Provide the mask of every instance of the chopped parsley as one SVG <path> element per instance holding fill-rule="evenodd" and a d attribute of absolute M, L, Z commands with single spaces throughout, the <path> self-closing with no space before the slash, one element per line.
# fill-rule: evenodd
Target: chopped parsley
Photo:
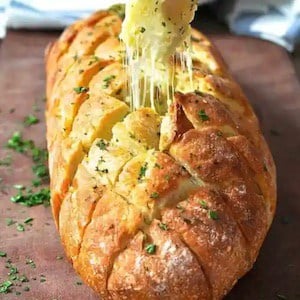
<path fill-rule="evenodd" d="M 99 141 L 98 141 L 96 145 L 101 149 L 99 150 L 107 150 L 108 143 L 107 143 L 102 139 Z"/>
<path fill-rule="evenodd" d="M 206 110 L 200 110 L 198 113 L 198 115 L 203 122 L 208 121 L 209 121 L 209 118 L 205 111 Z"/>
<path fill-rule="evenodd" d="M 8 218 L 6 220 L 6 225 L 9 226 L 13 225 L 17 222 L 13 220 L 14 219 Z"/>
<path fill-rule="evenodd" d="M 147 253 L 153 255 L 151 254 L 155 254 L 157 246 L 154 244 L 148 244 L 147 246 L 146 244 L 145 250 Z"/>
<path fill-rule="evenodd" d="M 29 217 L 25 219 L 24 222 L 26 224 L 31 224 L 34 219 L 30 217 Z"/>
<path fill-rule="evenodd" d="M 150 196 L 151 199 L 155 199 L 159 198 L 159 193 L 155 192 L 153 192 Z"/>
<path fill-rule="evenodd" d="M 25 230 L 25 228 L 23 224 L 17 224 L 16 229 L 20 232 L 24 232 Z"/>
<path fill-rule="evenodd" d="M 154 167 L 160 169 L 162 169 L 162 166 L 160 164 L 156 163 L 155 163 Z"/>
<path fill-rule="evenodd" d="M 75 87 L 73 90 L 78 94 L 80 94 L 85 93 L 89 91 L 89 88 L 88 87 L 84 87 L 80 86 L 81 87 Z"/>
<path fill-rule="evenodd" d="M 20 276 L 19 275 L 18 280 L 21 282 L 29 282 L 29 279 L 24 275 Z"/>
<path fill-rule="evenodd" d="M 12 137 L 8 140 L 7 147 L 19 153 L 23 153 L 29 155 L 32 159 L 35 164 L 32 169 L 38 180 L 35 180 L 33 185 L 36 186 L 40 185 L 44 181 L 48 181 L 49 177 L 49 173 L 48 168 L 46 164 L 48 157 L 48 152 L 44 149 L 35 146 L 34 142 L 31 140 L 24 140 L 19 132 L 15 132 Z"/>
<path fill-rule="evenodd" d="M 50 204 L 50 192 L 49 188 L 44 188 L 39 191 L 35 192 L 30 191 L 32 190 L 28 190 L 24 192 L 20 190 L 16 196 L 11 197 L 11 201 L 15 203 L 18 203 L 24 206 L 30 207 L 40 205 L 49 206 Z"/>
<path fill-rule="evenodd" d="M 30 140 L 23 140 L 23 139 L 20 132 L 15 132 L 9 140 L 8 139 L 7 147 L 19 153 L 24 153 L 33 148 L 33 142 Z"/>
<path fill-rule="evenodd" d="M 75 54 L 73 57 L 74 61 L 77 61 L 79 57 L 78 54 Z"/>
<path fill-rule="evenodd" d="M 47 150 L 39 148 L 33 145 L 32 149 L 31 147 L 31 152 L 32 158 L 34 162 L 46 162 L 48 158 L 48 154 Z"/>
<path fill-rule="evenodd" d="M 216 211 L 210 210 L 209 209 L 208 215 L 210 219 L 214 220 L 218 220 L 219 218 L 218 213 Z"/>
<path fill-rule="evenodd" d="M 208 205 L 206 201 L 202 200 L 199 202 L 202 208 L 204 209 L 208 209 Z"/>
<path fill-rule="evenodd" d="M 44 178 L 48 178 L 49 174 L 48 172 L 48 168 L 44 163 L 41 163 L 34 165 L 32 168 L 33 173 L 37 176 L 36 177 L 41 179 Z M 39 181 L 35 181 L 34 180 L 33 185 L 39 185 L 36 183 L 40 183 Z"/>
<path fill-rule="evenodd" d="M 32 185 L 33 187 L 37 187 L 41 185 L 42 184 L 42 180 L 37 178 L 32 180 Z"/>
<path fill-rule="evenodd" d="M 182 212 L 185 211 L 185 208 L 183 207 L 179 204 L 175 207 Z"/>
<path fill-rule="evenodd" d="M 98 56 L 93 55 L 91 58 L 91 59 L 88 65 L 92 65 L 94 63 L 99 61 L 100 60 Z"/>
<path fill-rule="evenodd" d="M 169 229 L 167 224 L 161 222 L 161 223 L 158 224 L 159 228 L 165 231 L 167 231 Z"/>
<path fill-rule="evenodd" d="M 133 133 L 129 132 L 129 134 L 130 138 L 135 139 L 136 139 L 136 137 Z"/>
<path fill-rule="evenodd" d="M 12 265 L 10 259 L 6 266 L 8 268 L 9 268 L 8 276 L 9 274 L 9 276 L 14 275 L 19 273 L 19 272 L 16 266 Z"/>
<path fill-rule="evenodd" d="M 168 174 L 167 173 L 164 177 L 165 180 L 168 181 L 170 180 L 170 175 Z"/>
<path fill-rule="evenodd" d="M 103 156 L 101 156 L 98 162 L 99 164 L 104 163 L 105 163 L 105 158 L 104 160 Z"/>
<path fill-rule="evenodd" d="M 0 257 L 6 257 L 7 255 L 7 253 L 2 251 L 0 251 Z"/>
<path fill-rule="evenodd" d="M 142 180 L 143 177 L 145 177 L 148 165 L 148 163 L 145 163 L 140 169 L 138 179 L 139 181 Z"/>
<path fill-rule="evenodd" d="M 140 30 L 141 33 L 144 33 L 146 31 L 145 27 L 141 27 Z"/>
<path fill-rule="evenodd" d="M 13 284 L 11 281 L 7 280 L 8 281 L 5 281 L 1 283 L 0 284 L 0 294 L 3 293 L 1 294 L 6 294 L 10 292 L 11 291 L 10 287 L 11 288 Z"/>
<path fill-rule="evenodd" d="M 36 268 L 36 264 L 35 263 L 32 259 L 28 258 L 26 258 L 26 265 L 30 265 L 32 269 L 33 268 Z"/>
<path fill-rule="evenodd" d="M 26 275 L 19 275 L 19 271 L 17 267 L 13 265 L 11 259 L 8 259 L 6 262 L 5 268 L 9 269 L 9 272 L 7 273 L 8 277 L 6 281 L 0 283 L 0 293 L 6 294 L 12 292 L 14 288 L 21 287 L 23 283 L 28 282 L 29 282 L 29 280 Z M 21 293 L 20 292 L 15 290 L 15 295 L 20 295 Z M 28 287 L 29 288 L 24 287 L 24 291 L 31 289 Z"/>
<path fill-rule="evenodd" d="M 28 115 L 30 116 L 26 116 L 23 123 L 24 123 L 24 125 L 28 127 L 35 124 L 39 123 L 39 119 L 36 116 L 32 115 Z"/>
<path fill-rule="evenodd" d="M 104 83 L 102 87 L 105 89 L 107 89 L 111 83 L 116 77 L 115 75 L 110 75 L 106 77 L 103 79 L 103 81 Z"/>

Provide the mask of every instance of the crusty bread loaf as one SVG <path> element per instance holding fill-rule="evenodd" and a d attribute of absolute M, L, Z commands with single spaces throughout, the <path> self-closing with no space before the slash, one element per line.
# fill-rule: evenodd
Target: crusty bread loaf
<path fill-rule="evenodd" d="M 131 112 L 125 100 L 127 88 L 127 75 L 122 63 L 124 50 L 118 39 L 122 21 L 117 14 L 102 11 L 69 27 L 57 41 L 48 47 L 46 55 L 47 83 L 47 130 L 53 213 L 67 256 L 84 281 L 105 299 L 220 299 L 229 292 L 238 279 L 252 267 L 273 218 L 276 204 L 275 168 L 271 155 L 260 131 L 258 121 L 239 86 L 234 82 L 217 50 L 201 33 L 193 32 L 194 83 L 197 91 L 186 91 L 187 75 L 178 71 L 177 90 L 174 100 L 165 116 L 160 116 L 148 107 Z"/>

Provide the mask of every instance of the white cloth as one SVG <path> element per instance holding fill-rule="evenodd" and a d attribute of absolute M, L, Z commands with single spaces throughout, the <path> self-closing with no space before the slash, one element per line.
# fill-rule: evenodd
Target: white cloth
<path fill-rule="evenodd" d="M 217 1 L 215 7 L 220 15 L 225 18 L 228 23 L 230 28 L 234 33 L 259 37 L 265 39 L 270 40 L 281 45 L 290 51 L 292 51 L 295 45 L 300 39 L 300 0 L 201 0 L 199 4 L 204 3 Z M 62 28 L 69 25 L 79 18 L 85 17 L 93 11 L 107 8 L 114 4 L 125 3 L 125 0 L 47 0 L 0 0 L 0 38 L 5 37 L 6 27 L 19 28 Z"/>
<path fill-rule="evenodd" d="M 233 8 L 227 9 L 223 13 L 232 31 L 237 34 L 253 36 L 272 41 L 284 47 L 289 51 L 293 51 L 296 44 L 300 42 L 300 0 L 235 0 Z"/>

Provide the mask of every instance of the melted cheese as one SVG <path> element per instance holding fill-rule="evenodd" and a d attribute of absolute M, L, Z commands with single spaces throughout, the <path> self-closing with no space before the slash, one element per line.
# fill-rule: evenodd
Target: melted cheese
<path fill-rule="evenodd" d="M 130 90 L 131 107 L 133 110 L 143 106 L 149 106 L 160 113 L 166 110 L 167 106 L 167 102 L 172 100 L 174 91 L 174 78 L 175 70 L 173 61 L 176 49 L 181 48 L 182 52 L 181 58 L 182 62 L 182 68 L 192 69 L 192 61 L 188 49 L 191 31 L 190 23 L 194 16 L 197 5 L 195 0 L 130 0 L 126 7 L 126 17 L 122 29 L 121 38 L 125 43 L 127 51 L 127 65 L 130 76 Z"/>

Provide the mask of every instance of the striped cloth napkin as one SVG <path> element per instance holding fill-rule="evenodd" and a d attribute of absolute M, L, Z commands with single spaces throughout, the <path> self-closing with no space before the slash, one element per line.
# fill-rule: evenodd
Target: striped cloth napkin
<path fill-rule="evenodd" d="M 296 43 L 300 42 L 300 0 L 200 0 L 200 4 L 210 2 L 218 2 L 213 5 L 220 17 L 226 20 L 232 32 L 237 34 L 254 36 L 274 42 L 284 47 L 289 51 L 293 51 Z M 67 0 L 0 0 L 0 38 L 5 37 L 6 27 L 39 29 L 48 28 L 62 28 L 98 9 L 104 9 L 114 4 L 127 2 L 124 0 Z"/>

